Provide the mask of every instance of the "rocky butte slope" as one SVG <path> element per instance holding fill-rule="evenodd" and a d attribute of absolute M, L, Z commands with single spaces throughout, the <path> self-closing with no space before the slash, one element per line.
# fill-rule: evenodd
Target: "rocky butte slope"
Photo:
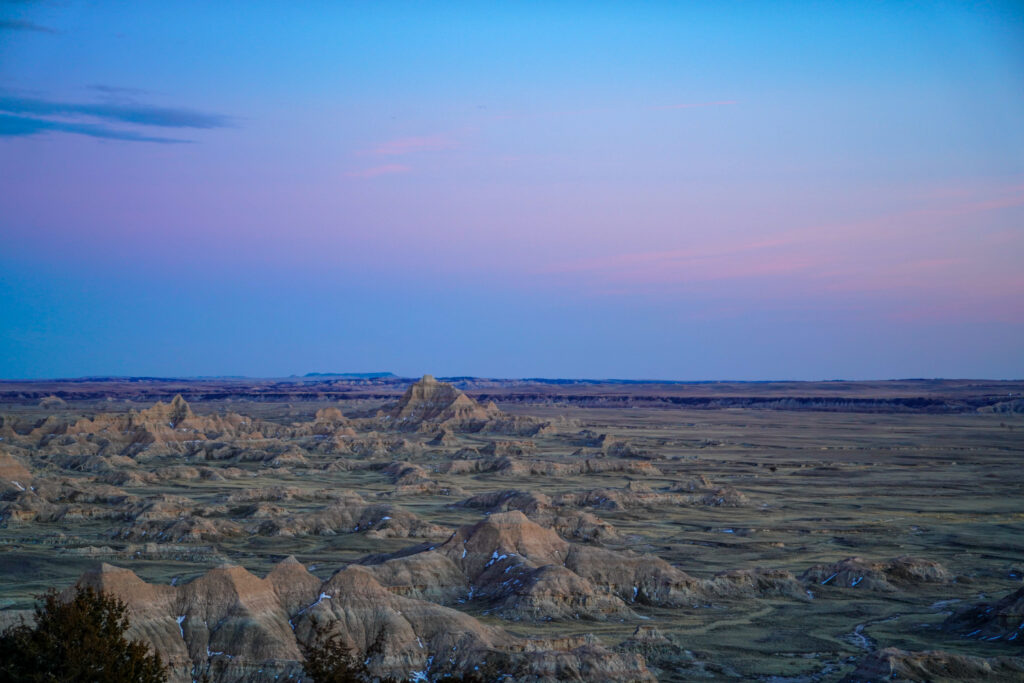
<path fill-rule="evenodd" d="M 510 489 L 485 492 L 461 501 L 457 506 L 484 509 L 488 514 L 518 510 L 542 526 L 552 528 L 562 537 L 576 541 L 593 542 L 603 542 L 619 540 L 619 533 L 610 523 L 589 512 L 565 508 L 555 505 L 550 497 L 542 493 Z"/>
<path fill-rule="evenodd" d="M 168 403 L 158 402 L 148 409 L 123 413 L 103 413 L 69 423 L 51 414 L 41 422 L 19 432 L 10 426 L 0 430 L 7 442 L 31 448 L 42 454 L 52 453 L 67 456 L 103 456 L 124 455 L 137 457 L 144 452 L 150 457 L 166 454 L 178 454 L 194 449 L 196 444 L 218 439 L 260 439 L 292 435 L 291 428 L 233 413 L 203 416 L 195 414 L 183 398 L 178 394 Z M 342 426 L 332 422 L 335 429 Z"/>
<path fill-rule="evenodd" d="M 0 494 L 23 492 L 29 489 L 32 484 L 32 475 L 19 458 L 11 454 L 0 451 Z"/>
<path fill-rule="evenodd" d="M 944 624 L 944 628 L 967 638 L 992 641 L 1014 642 L 1024 648 L 1024 587 L 1000 599 L 979 602 L 965 608 L 950 616 Z"/>
<path fill-rule="evenodd" d="M 871 653 L 862 660 L 854 672 L 842 679 L 842 683 L 880 683 L 886 681 L 916 681 L 932 683 L 949 683 L 982 680 L 998 683 L 1024 680 L 1024 657 L 1001 657 L 985 658 L 938 651 L 911 652 L 895 648 L 887 648 Z"/>
<path fill-rule="evenodd" d="M 803 586 L 789 572 L 758 569 L 726 572 L 704 580 L 696 579 L 657 557 L 567 542 L 555 530 L 540 526 L 518 510 L 489 515 L 484 521 L 460 528 L 444 543 L 415 551 L 368 559 L 367 569 L 394 592 L 449 604 L 472 602 L 507 620 L 591 619 L 596 620 L 633 618 L 632 605 L 685 606 L 705 603 L 708 599 L 776 596 L 807 600 Z"/>
<path fill-rule="evenodd" d="M 314 627 L 321 624 L 337 634 L 374 675 L 425 681 L 448 673 L 467 674 L 485 662 L 512 677 L 505 680 L 553 681 L 557 680 L 654 681 L 641 655 L 611 652 L 589 637 L 533 640 L 519 638 L 453 609 L 395 594 L 382 586 L 365 567 L 351 566 L 322 582 L 291 557 L 278 564 L 264 579 L 236 566 L 219 566 L 187 584 L 176 586 L 149 585 L 131 571 L 105 564 L 82 576 L 79 583 L 114 595 L 127 603 L 131 617 L 130 637 L 146 639 L 169 664 L 174 683 L 192 681 L 206 674 L 212 681 L 268 682 L 302 677 L 299 642 L 312 637 Z"/>
<path fill-rule="evenodd" d="M 506 415 L 492 402 L 481 405 L 451 384 L 439 382 L 430 375 L 425 375 L 422 379 L 410 386 L 398 402 L 379 411 L 376 416 L 385 428 L 403 431 L 416 431 L 437 432 L 441 439 L 444 432 L 489 432 L 522 435 L 534 435 L 548 428 L 548 423 L 532 418 Z"/>
<path fill-rule="evenodd" d="M 937 562 L 909 556 L 901 556 L 885 562 L 870 562 L 858 557 L 850 557 L 833 564 L 817 565 L 806 570 L 801 576 L 801 580 L 824 586 L 855 588 L 874 591 L 891 592 L 898 590 L 898 586 L 916 585 L 926 583 L 949 583 L 954 579 L 953 575 Z"/>

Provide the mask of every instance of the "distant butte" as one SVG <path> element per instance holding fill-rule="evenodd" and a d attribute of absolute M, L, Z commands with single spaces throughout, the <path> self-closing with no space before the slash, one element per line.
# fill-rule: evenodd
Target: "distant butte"
<path fill-rule="evenodd" d="M 432 375 L 427 374 L 410 386 L 397 402 L 378 411 L 376 416 L 381 420 L 383 428 L 401 431 L 439 432 L 447 431 L 464 432 L 485 432 L 524 435 L 532 435 L 549 428 L 549 424 L 532 418 L 513 416 L 503 413 L 491 400 L 482 405 L 451 384 L 437 381 Z"/>

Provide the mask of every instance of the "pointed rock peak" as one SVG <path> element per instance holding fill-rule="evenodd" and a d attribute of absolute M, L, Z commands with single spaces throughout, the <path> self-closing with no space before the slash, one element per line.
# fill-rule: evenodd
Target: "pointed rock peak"
<path fill-rule="evenodd" d="M 421 380 L 411 385 L 398 402 L 385 412 L 379 414 L 395 421 L 391 424 L 400 425 L 406 428 L 414 427 L 424 422 L 445 423 L 456 425 L 476 422 L 481 423 L 494 416 L 489 408 L 485 408 L 451 384 L 437 381 L 430 375 L 425 375 Z"/>
<path fill-rule="evenodd" d="M 171 410 L 170 413 L 171 421 L 176 424 L 192 416 L 192 412 L 190 406 L 179 393 L 172 400 L 170 406 Z"/>
<path fill-rule="evenodd" d="M 473 552 L 488 554 L 512 552 L 543 563 L 563 562 L 570 545 L 552 529 L 543 527 L 529 519 L 519 510 L 492 514 L 482 521 L 470 527 L 462 527 L 446 545 L 456 543 Z"/>
<path fill-rule="evenodd" d="M 75 585 L 80 588 L 89 588 L 102 593 L 108 593 L 127 603 L 134 613 L 138 613 L 145 609 L 161 609 L 162 600 L 174 594 L 174 589 L 169 586 L 156 586 L 143 582 L 134 571 L 104 562 L 89 571 L 84 572 Z M 68 588 L 62 595 L 70 596 L 73 589 Z"/>
<path fill-rule="evenodd" d="M 232 584 L 237 584 L 241 582 L 260 581 L 261 579 L 240 565 L 228 563 L 224 563 L 210 570 L 200 578 L 205 579 L 216 577 L 226 577 Z"/>
<path fill-rule="evenodd" d="M 167 423 L 171 426 L 174 427 L 185 420 L 195 416 L 187 402 L 179 393 L 167 405 L 160 400 L 150 408 L 143 411 L 139 414 L 144 418 L 161 423 Z"/>
<path fill-rule="evenodd" d="M 98 565 L 95 569 L 85 572 L 79 581 L 84 581 L 91 578 L 101 581 L 113 578 L 133 580 L 142 583 L 144 581 L 136 575 L 132 570 L 103 562 Z"/>
<path fill-rule="evenodd" d="M 314 583 L 319 584 L 320 580 L 313 576 L 304 565 L 292 555 L 275 564 L 265 578 L 275 585 L 276 589 L 283 590 L 295 588 L 300 589 L 309 587 L 305 585 L 309 579 Z"/>
<path fill-rule="evenodd" d="M 40 400 L 38 405 L 42 408 L 47 409 L 63 408 L 67 406 L 67 403 L 62 399 L 52 394 Z"/>
<path fill-rule="evenodd" d="M 506 512 L 493 514 L 479 524 L 483 525 L 504 526 L 520 525 L 525 524 L 540 527 L 529 519 L 524 513 L 518 510 L 513 510 Z"/>
<path fill-rule="evenodd" d="M 90 587 L 100 591 L 111 592 L 126 600 L 131 596 L 136 597 L 143 593 L 149 593 L 153 588 L 131 570 L 106 563 L 101 563 L 94 569 L 86 572 L 78 579 L 77 586 Z"/>
<path fill-rule="evenodd" d="M 361 600 L 378 599 L 390 595 L 389 591 L 383 586 L 378 581 L 368 569 L 355 565 L 351 565 L 334 574 L 324 585 L 323 592 L 333 595 L 335 591 L 346 594 L 350 600 L 356 599 Z"/>
<path fill-rule="evenodd" d="M 192 594 L 201 594 L 223 596 L 236 596 L 240 598 L 260 593 L 271 588 L 272 584 L 258 577 L 239 565 L 223 564 L 207 571 L 206 573 L 185 585 L 185 589 Z"/>

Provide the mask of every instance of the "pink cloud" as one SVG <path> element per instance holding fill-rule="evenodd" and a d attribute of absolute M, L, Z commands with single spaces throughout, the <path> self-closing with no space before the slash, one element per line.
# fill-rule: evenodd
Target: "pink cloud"
<path fill-rule="evenodd" d="M 386 175 L 406 173 L 412 170 L 409 166 L 401 164 L 386 164 L 365 169 L 348 172 L 346 176 L 354 178 L 372 178 Z"/>
<path fill-rule="evenodd" d="M 456 146 L 455 140 L 442 135 L 411 137 L 395 139 L 384 142 L 377 146 L 363 153 L 386 156 L 395 156 L 418 152 L 447 150 Z"/>
<path fill-rule="evenodd" d="M 1024 205 L 1024 191 L 1018 188 L 1016 196 L 1012 196 L 997 198 L 985 201 L 981 201 L 954 208 L 954 210 L 966 213 L 980 212 L 994 210 L 1017 207 Z"/>
<path fill-rule="evenodd" d="M 544 270 L 551 273 L 604 272 L 631 281 L 663 281 L 667 279 L 692 280 L 709 280 L 765 274 L 781 274 L 805 268 L 809 265 L 807 259 L 773 259 L 765 255 L 793 244 L 792 239 L 766 239 L 737 244 L 705 245 L 699 248 L 637 253 L 621 253 L 598 258 L 552 264 Z M 733 262 L 741 264 L 741 269 L 737 270 L 732 267 Z"/>
<path fill-rule="evenodd" d="M 1014 254 L 1018 254 L 1024 238 L 1014 227 L 990 226 L 979 217 L 990 211 L 1019 211 L 1024 204 L 1024 187 L 1012 185 L 957 192 L 946 191 L 914 196 L 909 206 L 830 224 L 811 222 L 758 235 L 717 236 L 714 230 L 681 229 L 676 238 L 667 237 L 665 250 L 623 251 L 546 264 L 537 273 L 589 288 L 627 292 L 699 291 L 708 296 L 742 297 L 744 301 L 772 301 L 773 306 L 804 300 L 826 301 L 831 308 L 844 303 L 871 305 L 888 314 L 940 319 L 1022 320 L 1024 283 Z"/>

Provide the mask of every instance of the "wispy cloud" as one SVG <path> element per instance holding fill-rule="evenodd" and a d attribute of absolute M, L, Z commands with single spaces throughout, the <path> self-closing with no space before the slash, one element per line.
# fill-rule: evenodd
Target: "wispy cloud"
<path fill-rule="evenodd" d="M 25 31 L 45 33 L 58 33 L 55 29 L 24 20 L 10 19 L 0 19 L 0 31 Z"/>
<path fill-rule="evenodd" d="M 787 239 L 773 239 L 734 244 L 705 245 L 689 249 L 617 254 L 599 258 L 554 264 L 545 269 L 548 273 L 592 273 L 602 278 L 633 284 L 655 284 L 709 282 L 721 280 L 794 275 L 816 265 L 814 259 L 807 255 L 788 251 L 791 242 Z"/>
<path fill-rule="evenodd" d="M 619 293 L 699 292 L 707 296 L 740 297 L 745 301 L 771 301 L 774 308 L 789 301 L 825 300 L 832 309 L 841 302 L 862 302 L 897 315 L 951 319 L 1020 320 L 1024 306 L 1024 281 L 1014 255 L 1021 253 L 1024 237 L 1013 222 L 1001 219 L 993 225 L 982 218 L 988 212 L 1019 212 L 1024 205 L 1024 189 L 1018 184 L 973 191 L 944 192 L 925 197 L 920 204 L 833 224 L 811 222 L 758 237 L 748 234 L 731 238 L 693 229 L 681 233 L 689 243 L 686 248 L 614 253 L 541 266 L 538 274 L 585 285 L 589 291 L 613 291 Z"/>
<path fill-rule="evenodd" d="M 447 150 L 456 146 L 456 142 L 452 139 L 443 135 L 409 137 L 389 140 L 363 153 L 386 156 L 396 156 L 419 152 Z"/>
<path fill-rule="evenodd" d="M 190 141 L 142 134 L 133 131 L 119 130 L 98 124 L 78 123 L 48 120 L 0 113 L 0 137 L 24 137 L 49 132 L 60 132 L 78 134 L 96 138 L 142 142 L 162 143 L 166 144 L 185 143 Z"/>
<path fill-rule="evenodd" d="M 137 103 L 78 103 L 9 96 L 0 96 L 0 111 L 16 114 L 28 114 L 38 116 L 85 116 L 126 123 L 163 127 L 205 129 L 223 127 L 231 125 L 232 119 L 224 115 L 202 112 L 185 108 L 151 106 Z"/>
<path fill-rule="evenodd" d="M 372 178 L 387 175 L 405 173 L 411 171 L 411 167 L 401 164 L 386 164 L 365 169 L 348 172 L 346 175 L 353 178 Z"/>
<path fill-rule="evenodd" d="M 184 129 L 208 129 L 232 126 L 233 118 L 224 115 L 177 107 L 162 107 L 143 104 L 124 97 L 136 91 L 105 86 L 93 87 L 108 96 L 117 95 L 120 101 L 87 103 L 47 100 L 39 98 L 0 94 L 0 136 L 20 137 L 49 132 L 59 132 L 84 135 L 92 137 L 130 141 L 168 143 L 189 142 L 122 128 L 121 124 L 149 127 Z"/>
<path fill-rule="evenodd" d="M 103 84 L 90 84 L 87 89 L 95 91 L 106 97 L 114 97 L 118 98 L 133 97 L 145 94 L 148 92 L 139 88 L 118 86 L 114 86 Z"/>

